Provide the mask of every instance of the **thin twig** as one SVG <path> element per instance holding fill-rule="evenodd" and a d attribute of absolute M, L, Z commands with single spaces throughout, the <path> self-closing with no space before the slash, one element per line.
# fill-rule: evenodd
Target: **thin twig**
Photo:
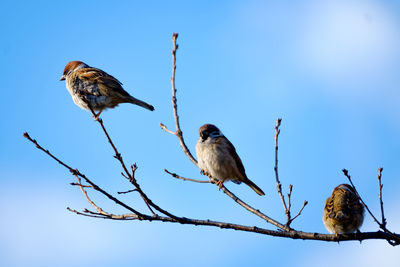
<path fill-rule="evenodd" d="M 288 195 L 288 210 L 290 214 L 291 206 L 291 197 L 293 186 L 292 184 L 289 184 L 289 191 L 287 195 Z"/>
<path fill-rule="evenodd" d="M 176 94 L 175 82 L 176 62 L 176 52 L 178 48 L 176 41 L 178 37 L 178 33 L 173 33 L 172 38 L 173 45 L 172 56 L 173 61 L 172 74 L 171 79 L 172 99 L 173 112 L 175 121 L 176 132 L 171 131 L 167 129 L 167 128 L 164 124 L 160 123 L 160 127 L 166 131 L 177 136 L 179 140 L 181 146 L 184 152 L 193 163 L 197 166 L 197 160 L 195 159 L 186 145 L 183 136 L 183 132 L 181 131 L 178 113 L 177 101 Z"/>
<path fill-rule="evenodd" d="M 123 191 L 119 191 L 116 193 L 121 194 L 125 194 L 137 191 L 137 189 L 131 189 L 133 190 Z"/>
<path fill-rule="evenodd" d="M 84 185 L 77 183 L 75 183 L 71 182 L 70 185 L 74 186 L 78 186 L 84 188 L 94 188 L 92 186 Z"/>
<path fill-rule="evenodd" d="M 166 169 L 164 169 L 165 172 L 169 174 L 173 177 L 181 180 L 194 182 L 201 183 L 211 183 L 211 181 L 209 180 L 199 180 L 188 178 L 183 177 L 178 175 L 178 174 L 170 172 Z"/>
<path fill-rule="evenodd" d="M 138 167 L 136 163 L 135 162 L 132 166 L 131 164 L 131 173 L 132 181 L 131 181 L 136 187 L 136 191 L 138 191 L 141 195 L 142 193 L 140 192 L 141 190 L 138 183 L 137 183 L 135 178 L 135 173 Z M 150 204 L 151 200 L 149 202 L 149 200 L 143 191 L 144 198 L 142 195 L 142 197 L 146 205 L 150 211 L 153 215 L 154 217 L 156 214 L 152 208 Z M 136 183 L 137 185 L 137 186 L 135 185 Z"/>
<path fill-rule="evenodd" d="M 280 129 L 279 128 L 282 120 L 283 119 L 279 118 L 276 120 L 275 133 L 275 164 L 274 168 L 276 181 L 277 185 L 277 190 L 283 205 L 287 220 L 287 222 L 288 224 L 291 220 L 291 216 L 290 211 L 287 207 L 284 197 L 284 195 L 282 193 L 282 186 L 279 179 L 278 168 L 278 138 L 280 133 Z"/>
<path fill-rule="evenodd" d="M 75 176 L 78 182 L 77 184 L 80 188 L 82 192 L 87 200 L 98 212 L 99 213 L 103 215 L 108 215 L 108 213 L 103 210 L 90 199 L 87 192 L 84 188 L 84 187 L 88 187 L 83 185 L 82 186 L 81 179 L 76 173 L 72 174 Z M 89 186 L 92 188 L 93 188 L 93 186 Z"/>
<path fill-rule="evenodd" d="M 381 182 L 381 177 L 383 169 L 384 168 L 378 168 L 378 173 L 379 191 L 379 196 L 381 211 L 382 221 L 382 225 L 385 229 L 386 227 L 386 222 L 387 224 L 384 214 L 383 200 L 382 193 L 383 184 Z"/>
<path fill-rule="evenodd" d="M 161 129 L 162 129 L 167 132 L 174 135 L 177 135 L 177 132 L 174 132 L 170 130 L 162 123 L 160 123 L 160 125 Z"/>
<path fill-rule="evenodd" d="M 133 217 L 127 216 L 120 216 L 111 214 L 107 215 L 105 215 L 98 213 L 90 212 L 87 210 L 84 211 L 86 212 L 80 212 L 74 209 L 67 207 L 67 210 L 71 212 L 75 213 L 79 215 L 96 218 L 108 219 L 119 220 L 138 220 L 139 218 L 135 215 L 132 214 Z"/>
<path fill-rule="evenodd" d="M 291 219 L 287 224 L 289 227 L 290 225 L 295 219 L 301 215 L 301 213 L 305 207 L 308 203 L 308 201 L 304 201 L 302 208 L 300 209 L 297 215 L 292 218 Z"/>

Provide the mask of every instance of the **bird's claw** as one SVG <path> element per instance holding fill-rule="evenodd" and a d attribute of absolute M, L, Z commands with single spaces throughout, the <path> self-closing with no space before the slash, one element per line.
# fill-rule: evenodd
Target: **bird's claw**
<path fill-rule="evenodd" d="M 216 184 L 218 187 L 220 191 L 222 187 L 224 182 L 220 180 L 220 182 L 219 180 Z"/>

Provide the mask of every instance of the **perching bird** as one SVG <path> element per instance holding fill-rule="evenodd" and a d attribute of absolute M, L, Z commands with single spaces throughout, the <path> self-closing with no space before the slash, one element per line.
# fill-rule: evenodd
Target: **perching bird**
<path fill-rule="evenodd" d="M 73 99 L 75 104 L 84 109 L 90 110 L 89 105 L 94 110 L 99 112 L 94 116 L 97 120 L 103 110 L 109 108 L 113 108 L 121 103 L 130 103 L 138 105 L 152 111 L 155 107 L 133 97 L 121 87 L 122 83 L 112 76 L 99 69 L 91 67 L 80 61 L 70 61 L 65 67 L 63 74 L 59 81 L 66 80 L 66 86 Z"/>
<path fill-rule="evenodd" d="M 198 165 L 202 173 L 208 175 L 212 182 L 214 182 L 221 188 L 224 182 L 230 180 L 238 184 L 243 182 L 254 190 L 258 195 L 264 195 L 264 193 L 258 186 L 248 179 L 243 165 L 241 160 L 237 154 L 235 148 L 232 144 L 221 132 L 217 127 L 211 124 L 206 124 L 200 127 L 199 132 L 200 137 L 196 145 L 196 152 L 198 160 Z"/>
<path fill-rule="evenodd" d="M 336 235 L 346 233 L 352 233 L 359 230 L 363 222 L 364 216 L 364 207 L 360 202 L 354 190 L 351 185 L 345 184 L 341 184 L 334 189 L 330 197 L 326 199 L 325 206 L 323 212 L 323 222 L 327 230 L 332 233 L 335 233 Z"/>

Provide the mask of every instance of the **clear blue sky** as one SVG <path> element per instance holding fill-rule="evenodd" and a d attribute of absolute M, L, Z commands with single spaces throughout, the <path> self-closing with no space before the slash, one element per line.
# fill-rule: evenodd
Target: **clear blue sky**
<path fill-rule="evenodd" d="M 1 1 L 0 45 L 2 92 L 0 144 L 0 266 L 228 266 L 335 266 L 337 261 L 327 260 L 339 256 L 344 266 L 366 266 L 383 261 L 385 266 L 395 266 L 399 250 L 382 241 L 349 242 L 340 244 L 311 241 L 298 241 L 227 230 L 162 223 L 107 221 L 78 216 L 67 211 L 66 206 L 80 210 L 90 206 L 78 189 L 68 185 L 75 180 L 65 169 L 36 149 L 21 136 L 26 130 L 43 145 L 112 193 L 131 188 L 119 174 L 121 170 L 101 130 L 88 113 L 74 105 L 60 77 L 66 63 L 71 60 L 79 60 L 102 69 L 118 78 L 129 93 L 154 105 L 156 110 L 152 112 L 127 104 L 101 114 L 125 161 L 138 164 L 137 180 L 153 200 L 177 215 L 274 228 L 245 211 L 212 185 L 194 184 L 173 179 L 163 172 L 165 168 L 191 178 L 201 178 L 199 171 L 184 155 L 175 137 L 160 130 L 160 121 L 173 129 L 173 119 L 170 101 L 171 33 L 178 32 L 177 88 L 181 123 L 188 146 L 194 152 L 198 128 L 205 123 L 215 123 L 236 147 L 250 178 L 265 191 L 266 197 L 260 197 L 244 185 L 226 184 L 237 195 L 277 220 L 284 221 L 284 213 L 277 193 L 273 172 L 274 123 L 276 118 L 283 117 L 280 140 L 280 176 L 285 192 L 289 183 L 294 185 L 293 208 L 296 212 L 307 199 L 309 204 L 292 226 L 300 230 L 326 233 L 321 220 L 324 202 L 334 187 L 347 181 L 340 170 L 348 168 L 358 189 L 372 210 L 379 215 L 377 192 L 377 168 L 383 166 L 384 198 L 389 229 L 400 232 L 399 198 L 400 102 L 399 86 L 400 50 L 400 5 L 394 1 L 261 1 L 58 1 Z M 100 195 L 91 195 L 109 212 L 124 212 Z M 376 231 L 377 227 L 367 215 L 361 231 Z M 143 207 L 136 195 L 120 196 L 126 202 Z"/>

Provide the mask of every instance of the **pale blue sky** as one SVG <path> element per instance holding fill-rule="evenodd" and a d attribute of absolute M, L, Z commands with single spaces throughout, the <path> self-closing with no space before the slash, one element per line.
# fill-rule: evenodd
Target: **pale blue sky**
<path fill-rule="evenodd" d="M 292 226 L 298 230 L 327 233 L 321 221 L 323 203 L 336 185 L 347 182 L 340 170 L 348 168 L 358 189 L 372 210 L 379 215 L 377 192 L 377 168 L 383 166 L 384 199 L 389 229 L 400 232 L 399 200 L 400 100 L 399 88 L 400 46 L 400 5 L 395 1 L 311 1 L 159 1 L 5 1 L 1 2 L 0 31 L 0 48 L 3 97 L 0 139 L 0 266 L 266 266 L 319 266 L 333 255 L 341 255 L 343 266 L 368 266 L 384 259 L 387 266 L 394 266 L 397 250 L 382 241 L 335 243 L 292 240 L 206 227 L 185 226 L 163 223 L 107 221 L 78 216 L 66 211 L 66 206 L 80 210 L 89 206 L 78 189 L 68 185 L 75 180 L 67 171 L 36 149 L 21 136 L 26 130 L 45 147 L 113 193 L 131 188 L 120 176 L 120 166 L 112 157 L 112 152 L 103 134 L 88 112 L 75 106 L 60 77 L 66 62 L 79 59 L 117 77 L 129 93 L 154 105 L 156 110 L 152 112 L 127 104 L 101 114 L 105 123 L 127 163 L 138 162 L 137 178 L 142 187 L 155 202 L 177 215 L 274 228 L 245 211 L 212 185 L 195 184 L 175 180 L 163 172 L 165 168 L 191 178 L 201 178 L 199 171 L 184 155 L 175 137 L 160 130 L 160 121 L 173 128 L 170 89 L 172 32 L 179 32 L 176 82 L 181 123 L 188 146 L 193 152 L 198 136 L 197 130 L 203 123 L 215 123 L 236 147 L 250 178 L 265 191 L 266 197 L 260 197 L 245 185 L 225 184 L 237 195 L 277 220 L 284 221 L 284 214 L 276 189 L 273 170 L 275 118 L 283 117 L 280 140 L 280 176 L 285 192 L 289 183 L 294 184 L 293 207 L 296 212 L 307 199 L 309 204 Z M 91 195 L 110 212 L 124 212 L 100 195 Z M 378 228 L 367 215 L 361 231 L 374 231 Z M 143 207 L 138 197 L 132 194 L 120 197 L 131 204 Z M 330 261 L 323 266 L 333 266 L 336 262 Z"/>

